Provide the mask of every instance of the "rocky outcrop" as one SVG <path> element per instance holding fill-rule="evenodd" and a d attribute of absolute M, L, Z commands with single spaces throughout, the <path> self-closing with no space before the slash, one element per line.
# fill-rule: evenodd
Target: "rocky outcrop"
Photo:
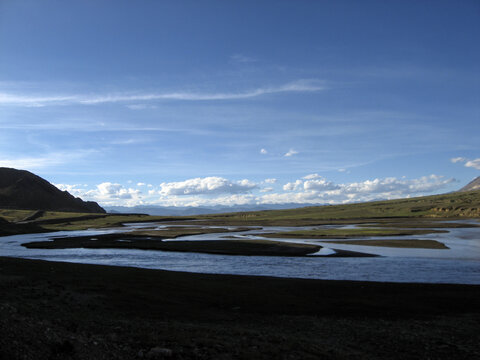
<path fill-rule="evenodd" d="M 90 201 L 86 202 L 79 198 L 76 198 L 66 191 L 62 191 L 44 179 L 28 171 L 9 168 L 0 168 L 0 208 L 7 209 L 27 209 L 70 212 L 95 213 L 105 213 L 105 210 L 96 203 Z"/>

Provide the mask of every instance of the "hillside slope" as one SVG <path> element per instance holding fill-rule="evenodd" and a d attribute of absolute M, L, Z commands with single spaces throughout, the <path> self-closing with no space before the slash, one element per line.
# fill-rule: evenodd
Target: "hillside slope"
<path fill-rule="evenodd" d="M 291 226 L 317 224 L 322 221 L 364 219 L 393 218 L 480 218 L 480 190 L 467 192 L 458 192 L 447 194 L 401 199 L 338 205 L 316 206 L 285 210 L 276 210 L 241 213 L 218 214 L 201 216 L 197 218 L 220 222 L 248 222 L 252 224 L 293 225 Z"/>
<path fill-rule="evenodd" d="M 66 191 L 62 191 L 44 179 L 28 171 L 9 168 L 0 168 L 0 208 L 9 209 L 32 209 L 58 211 L 90 213 L 105 213 L 105 210 L 99 206 L 96 202 L 86 202 L 73 196 Z"/>
<path fill-rule="evenodd" d="M 460 192 L 465 192 L 477 190 L 480 190 L 480 176 L 478 176 L 465 186 L 458 190 Z"/>

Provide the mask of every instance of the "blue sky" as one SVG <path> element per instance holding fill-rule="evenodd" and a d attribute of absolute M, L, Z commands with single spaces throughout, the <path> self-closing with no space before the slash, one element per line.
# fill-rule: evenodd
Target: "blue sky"
<path fill-rule="evenodd" d="M 455 190 L 480 174 L 480 24 L 480 3 L 476 1 L 56 1 L 23 1 L 0 0 L 0 165 L 30 170 L 78 196 L 106 205 L 121 204 L 199 205 L 290 202 L 309 203 L 337 203 L 438 193 Z"/>

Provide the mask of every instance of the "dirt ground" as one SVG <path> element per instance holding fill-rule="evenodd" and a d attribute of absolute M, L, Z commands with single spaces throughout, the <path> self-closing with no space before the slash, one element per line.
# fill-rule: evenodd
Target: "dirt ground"
<path fill-rule="evenodd" d="M 454 285 L 408 284 L 290 279 L 263 277 L 197 274 L 130 268 L 49 262 L 0 257 L 0 360 L 23 359 L 472 359 L 480 357 L 480 286 Z"/>

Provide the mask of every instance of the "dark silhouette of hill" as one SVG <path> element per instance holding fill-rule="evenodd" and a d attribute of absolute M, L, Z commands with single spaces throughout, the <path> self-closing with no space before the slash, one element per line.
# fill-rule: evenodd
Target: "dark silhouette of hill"
<path fill-rule="evenodd" d="M 91 213 L 105 213 L 105 210 L 96 203 L 90 201 L 86 202 L 73 196 L 66 191 L 62 191 L 44 179 L 28 171 L 9 168 L 0 167 L 0 208 L 9 209 L 33 209 L 55 211 Z"/>
<path fill-rule="evenodd" d="M 480 176 L 478 176 L 465 186 L 458 190 L 460 192 L 466 192 L 476 190 L 480 190 Z"/>

